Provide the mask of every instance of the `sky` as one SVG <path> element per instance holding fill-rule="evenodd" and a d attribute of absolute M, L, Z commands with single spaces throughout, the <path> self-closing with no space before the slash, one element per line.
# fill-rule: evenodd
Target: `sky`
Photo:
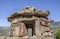
<path fill-rule="evenodd" d="M 7 17 L 14 13 L 15 12 L 17 12 L 21 10 L 26 6 L 33 6 L 39 10 L 49 10 L 50 11 L 50 15 L 47 17 L 55 21 L 60 21 L 60 0 L 0 0 L 0 26 L 10 26 L 10 24 L 12 23 L 8 22 Z"/>

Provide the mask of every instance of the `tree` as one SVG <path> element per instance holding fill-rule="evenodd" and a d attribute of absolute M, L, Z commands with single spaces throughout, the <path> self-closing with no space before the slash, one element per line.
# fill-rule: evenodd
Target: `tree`
<path fill-rule="evenodd" d="M 60 28 L 57 28 L 55 32 L 56 39 L 60 39 Z"/>

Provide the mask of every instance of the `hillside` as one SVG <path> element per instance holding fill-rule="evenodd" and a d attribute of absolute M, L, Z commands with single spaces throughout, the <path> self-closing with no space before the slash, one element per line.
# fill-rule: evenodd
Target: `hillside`
<path fill-rule="evenodd" d="M 7 26 L 0 26 L 0 36 L 3 35 L 5 35 L 8 31 L 9 33 L 9 29 L 11 29 Z"/>
<path fill-rule="evenodd" d="M 51 25 L 55 31 L 59 26 L 60 28 L 60 21 L 58 22 L 52 22 Z"/>

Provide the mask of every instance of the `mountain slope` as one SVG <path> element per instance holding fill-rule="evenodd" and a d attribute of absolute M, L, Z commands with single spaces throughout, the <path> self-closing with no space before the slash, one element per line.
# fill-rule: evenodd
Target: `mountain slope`
<path fill-rule="evenodd" d="M 5 35 L 8 31 L 9 33 L 9 29 L 11 29 L 7 26 L 0 26 L 0 36 L 3 35 Z"/>
<path fill-rule="evenodd" d="M 60 21 L 58 22 L 52 22 L 51 25 L 53 28 L 54 29 L 56 30 L 59 26 L 60 28 Z"/>

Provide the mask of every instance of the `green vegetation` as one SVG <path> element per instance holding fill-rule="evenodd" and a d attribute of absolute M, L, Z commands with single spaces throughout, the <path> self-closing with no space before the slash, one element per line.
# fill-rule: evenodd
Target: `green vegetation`
<path fill-rule="evenodd" d="M 60 28 L 57 28 L 55 32 L 56 39 L 60 39 Z"/>

